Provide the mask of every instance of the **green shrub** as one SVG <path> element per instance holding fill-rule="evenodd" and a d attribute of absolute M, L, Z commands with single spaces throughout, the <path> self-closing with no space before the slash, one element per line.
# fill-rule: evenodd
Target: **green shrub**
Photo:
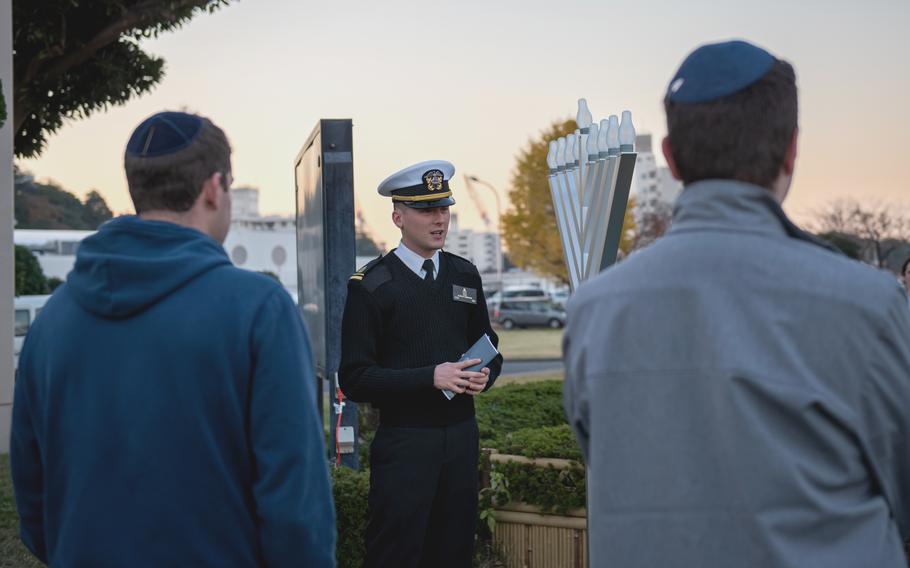
<path fill-rule="evenodd" d="M 501 446 L 496 449 L 505 454 L 519 455 L 531 458 L 560 458 L 581 461 L 582 455 L 576 440 L 568 424 L 560 424 L 562 425 L 537 428 L 525 428 L 506 435 Z"/>
<path fill-rule="evenodd" d="M 552 466 L 542 467 L 523 463 L 512 462 L 508 463 L 496 463 L 493 471 L 501 473 L 506 480 L 509 495 L 513 501 L 522 502 L 540 507 L 544 512 L 553 512 L 563 515 L 567 510 L 585 507 L 586 493 L 585 470 L 580 464 L 576 464 L 567 469 L 558 469 Z"/>
<path fill-rule="evenodd" d="M 475 402 L 481 446 L 499 448 L 504 445 L 507 434 L 528 428 L 555 426 L 566 423 L 562 402 L 562 381 L 555 380 L 523 384 L 509 385 L 493 389 L 477 398 Z"/>
<path fill-rule="evenodd" d="M 370 465 L 370 451 L 372 442 L 375 437 L 376 431 L 372 430 L 365 431 L 361 429 L 359 438 L 358 449 L 360 468 L 363 469 L 369 469 Z"/>
<path fill-rule="evenodd" d="M 580 451 L 565 419 L 562 403 L 562 381 L 555 380 L 498 387 L 475 399 L 481 447 L 494 447 L 502 453 L 516 454 L 531 458 L 545 457 L 581 460 Z M 512 499 L 541 507 L 544 511 L 559 513 L 585 505 L 585 480 L 583 467 L 578 465 L 566 470 L 558 470 L 552 467 L 536 467 L 525 464 L 495 464 L 493 476 L 500 481 L 498 488 L 484 490 L 480 497 L 477 556 L 474 565 L 494 565 L 496 561 L 490 545 L 490 519 L 483 516 L 483 511 L 492 511 L 493 503 Z M 376 412 L 365 405 L 360 405 L 360 453 L 362 472 L 355 472 L 347 468 L 339 468 L 332 471 L 338 529 L 337 559 L 339 568 L 361 566 L 365 555 L 364 539 L 367 523 L 367 504 L 369 485 L 369 448 L 378 422 Z M 490 468 L 489 462 L 481 458 L 481 469 Z"/>
<path fill-rule="evenodd" d="M 369 471 L 353 471 L 345 466 L 331 469 L 336 516 L 337 534 L 336 556 L 338 568 L 361 568 L 365 558 L 365 536 L 367 525 L 367 508 L 369 488 Z"/>
<path fill-rule="evenodd" d="M 493 476 L 502 480 L 499 487 L 481 495 L 481 511 L 492 507 L 491 498 L 497 502 L 511 500 L 541 507 L 544 512 L 564 513 L 568 510 L 585 506 L 585 475 L 581 453 L 570 427 L 566 421 L 562 404 L 562 381 L 542 381 L 534 383 L 511 385 L 495 389 L 476 399 L 476 411 L 482 446 L 496 448 L 500 453 L 524 456 L 530 458 L 557 458 L 573 460 L 579 462 L 568 469 L 557 469 L 551 466 L 542 467 L 519 463 L 497 463 L 491 467 Z"/>

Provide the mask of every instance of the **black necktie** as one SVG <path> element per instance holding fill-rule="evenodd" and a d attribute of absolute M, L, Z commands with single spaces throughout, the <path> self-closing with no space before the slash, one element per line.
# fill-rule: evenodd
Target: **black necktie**
<path fill-rule="evenodd" d="M 427 282 L 433 282 L 434 264 L 430 258 L 424 261 L 422 268 L 425 272 L 424 281 Z"/>

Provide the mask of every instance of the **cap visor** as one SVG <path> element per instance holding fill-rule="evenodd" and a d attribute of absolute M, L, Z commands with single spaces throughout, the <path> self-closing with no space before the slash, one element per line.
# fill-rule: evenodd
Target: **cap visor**
<path fill-rule="evenodd" d="M 455 204 L 455 200 L 450 197 L 429 201 L 416 201 L 412 202 L 404 201 L 401 203 L 411 208 L 419 209 L 451 206 Z"/>

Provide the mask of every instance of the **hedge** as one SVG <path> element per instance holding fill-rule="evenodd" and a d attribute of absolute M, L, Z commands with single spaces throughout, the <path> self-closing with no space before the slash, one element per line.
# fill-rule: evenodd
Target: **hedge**
<path fill-rule="evenodd" d="M 336 555 L 338 568 L 361 568 L 365 558 L 365 537 L 367 525 L 367 507 L 369 487 L 369 471 L 355 471 L 346 467 L 338 467 L 331 470 L 336 516 L 337 534 Z"/>
<path fill-rule="evenodd" d="M 559 458 L 579 461 L 583 459 L 579 446 L 568 424 L 536 428 L 525 428 L 505 435 L 503 442 L 497 449 L 501 453 L 506 454 L 519 455 L 530 458 Z"/>
<path fill-rule="evenodd" d="M 495 492 L 499 498 L 507 494 L 509 499 L 540 507 L 545 512 L 564 513 L 569 510 L 585 506 L 586 484 L 581 452 L 565 417 L 562 402 L 562 381 L 543 381 L 497 388 L 476 399 L 476 409 L 482 447 L 494 448 L 503 454 L 519 455 L 530 458 L 558 458 L 574 460 L 579 463 L 567 469 L 557 469 L 551 466 L 543 467 L 520 463 L 496 463 L 491 469 L 500 474 L 505 487 Z"/>
<path fill-rule="evenodd" d="M 547 513 L 552 512 L 563 514 L 569 510 L 585 507 L 586 491 L 585 470 L 581 464 L 575 464 L 567 469 L 558 469 L 550 465 L 543 467 L 524 463 L 510 462 L 508 463 L 496 463 L 493 468 L 507 479 L 507 487 L 511 500 L 537 506 Z"/>
<path fill-rule="evenodd" d="M 565 418 L 562 403 L 562 381 L 554 380 L 497 387 L 475 399 L 475 404 L 481 447 L 496 448 L 500 453 L 520 455 L 531 458 L 545 457 L 581 460 L 580 451 Z M 546 512 L 560 513 L 585 506 L 585 473 L 581 463 L 565 470 L 517 463 L 497 463 L 493 468 L 494 476 L 504 485 L 498 490 L 485 490 L 481 496 L 479 512 L 493 507 L 493 501 L 514 500 L 541 507 Z M 355 472 L 343 467 L 332 471 L 338 527 L 338 568 L 360 566 L 365 555 L 364 541 L 367 519 L 367 501 L 369 485 L 368 450 L 376 426 L 375 411 L 361 413 L 361 466 L 365 471 Z M 487 522 L 478 523 L 482 543 L 489 536 L 485 530 Z M 481 468 L 490 468 L 489 461 L 481 460 Z M 477 547 L 482 555 L 484 547 Z"/>
<path fill-rule="evenodd" d="M 566 423 L 562 402 L 562 381 L 552 380 L 532 383 L 509 385 L 494 388 L 475 399 L 475 404 L 481 447 L 491 447 L 499 449 L 507 444 L 506 435 L 523 429 L 556 426 Z"/>

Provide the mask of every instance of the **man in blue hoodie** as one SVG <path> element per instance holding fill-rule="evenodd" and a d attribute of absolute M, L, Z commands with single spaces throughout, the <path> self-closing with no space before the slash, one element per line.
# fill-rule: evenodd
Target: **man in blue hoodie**
<path fill-rule="evenodd" d="M 291 297 L 273 279 L 233 267 L 221 245 L 230 227 L 230 146 L 223 132 L 206 118 L 185 113 L 165 112 L 150 117 L 135 130 L 124 153 L 126 174 L 137 216 L 117 217 L 80 245 L 74 270 L 46 305 L 30 331 L 21 354 L 15 393 L 11 461 L 23 541 L 36 556 L 53 566 L 134 567 L 334 566 L 335 523 L 321 425 L 316 412 L 314 371 L 306 333 Z"/>

